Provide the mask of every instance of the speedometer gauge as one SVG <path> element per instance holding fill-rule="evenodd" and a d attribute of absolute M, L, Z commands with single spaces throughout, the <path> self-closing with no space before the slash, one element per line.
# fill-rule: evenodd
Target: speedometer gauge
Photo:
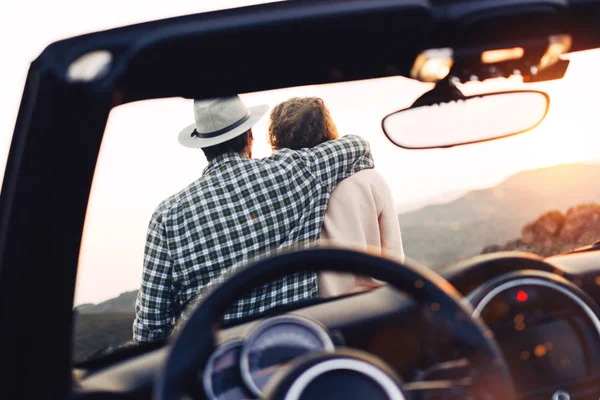
<path fill-rule="evenodd" d="M 255 328 L 250 334 L 242 350 L 241 359 L 241 367 L 242 377 L 247 385 L 255 395 L 262 396 L 264 388 L 271 377 L 283 366 L 301 355 L 317 350 L 333 351 L 334 347 L 332 340 L 325 330 L 315 322 L 300 317 L 290 316 L 282 316 L 267 320 Z"/>
<path fill-rule="evenodd" d="M 210 400 L 238 400 L 247 399 L 252 397 L 245 387 L 244 383 L 241 377 L 239 367 L 240 355 L 242 348 L 242 341 L 236 340 L 221 345 L 212 355 L 209 360 L 202 376 L 204 389 L 207 395 Z"/>
<path fill-rule="evenodd" d="M 493 333 L 513 376 L 514 383 L 523 398 L 529 398 L 531 393 L 541 393 L 540 396 L 548 398 L 557 390 L 571 389 L 580 390 L 573 385 L 596 374 L 600 352 L 598 345 L 600 338 L 600 309 L 586 293 L 565 279 L 547 272 L 535 271 L 520 271 L 503 275 L 493 279 L 478 288 L 468 296 L 474 308 L 473 316 L 480 316 Z"/>

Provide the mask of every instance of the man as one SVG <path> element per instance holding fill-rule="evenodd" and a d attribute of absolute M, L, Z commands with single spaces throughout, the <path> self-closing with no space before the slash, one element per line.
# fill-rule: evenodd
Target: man
<path fill-rule="evenodd" d="M 263 160 L 251 159 L 253 139 L 251 127 L 267 112 L 268 106 L 246 107 L 238 96 L 194 102 L 195 122 L 180 133 L 179 142 L 186 147 L 202 149 L 209 162 L 201 177 L 183 190 L 162 202 L 154 212 L 149 225 L 145 250 L 142 284 L 136 303 L 136 318 L 133 325 L 134 340 L 138 342 L 152 342 L 166 339 L 182 309 L 199 290 L 218 284 L 225 273 L 260 255 L 299 243 L 310 245 L 318 242 L 329 195 L 339 181 L 362 169 L 374 167 L 368 143 L 356 136 L 349 136 L 302 151 L 282 150 Z M 275 306 L 318 296 L 318 281 L 315 273 L 298 273 L 269 283 L 237 302 L 225 315 L 225 320 L 230 321 L 261 312 Z"/>
<path fill-rule="evenodd" d="M 394 200 L 391 191 L 382 176 L 375 169 L 365 169 L 341 181 L 333 191 L 329 200 L 321 235 L 321 239 L 338 244 L 349 245 L 355 249 L 376 251 L 404 262 L 404 254 L 399 223 Z M 271 122 L 269 128 L 269 140 L 274 151 L 285 148 L 295 150 L 317 146 L 328 141 L 338 139 L 338 132 L 329 111 L 321 99 L 313 97 L 292 98 L 276 106 L 271 113 Z M 324 297 L 334 297 L 349 293 L 371 289 L 380 286 L 382 282 L 366 277 L 359 277 L 349 274 L 324 272 L 319 275 L 319 294 Z"/>

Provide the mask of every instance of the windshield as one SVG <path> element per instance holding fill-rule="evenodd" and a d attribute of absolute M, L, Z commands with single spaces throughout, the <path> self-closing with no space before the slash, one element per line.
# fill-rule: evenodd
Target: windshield
<path fill-rule="evenodd" d="M 321 98 L 340 137 L 354 134 L 368 142 L 377 175 L 365 177 L 360 185 L 371 187 L 375 212 L 394 222 L 385 226 L 399 235 L 358 229 L 356 248 L 384 247 L 388 255 L 416 260 L 439 272 L 454 263 L 479 254 L 505 250 L 522 250 L 548 256 L 591 244 L 600 238 L 600 193 L 594 183 L 600 175 L 600 163 L 596 150 L 600 144 L 591 87 L 600 87 L 600 81 L 594 67 L 600 64 L 600 51 L 569 54 L 571 64 L 563 80 L 525 85 L 519 77 L 458 85 L 465 95 L 525 88 L 547 92 L 552 100 L 547 117 L 538 127 L 524 134 L 478 144 L 443 149 L 408 150 L 397 147 L 385 137 L 380 126 L 385 115 L 409 106 L 433 85 L 399 77 L 239 94 L 246 107 L 266 105 L 264 116 L 252 124 L 251 159 L 270 160 L 296 143 L 300 148 L 312 147 L 287 128 L 305 123 L 292 118 L 298 105 L 276 108 L 291 98 Z M 208 106 L 183 99 L 166 99 L 122 105 L 111 112 L 99 157 L 88 208 L 80 256 L 75 300 L 76 326 L 74 360 L 83 360 L 105 348 L 131 342 L 139 288 L 146 282 L 146 306 L 151 308 L 167 297 L 170 305 L 185 303 L 199 288 L 188 287 L 219 284 L 209 272 L 206 278 L 190 279 L 190 272 L 177 264 L 199 259 L 199 252 L 182 253 L 168 279 L 155 280 L 166 271 L 159 260 L 148 268 L 149 259 L 162 260 L 160 251 L 171 257 L 189 241 L 221 232 L 243 203 L 221 213 L 217 219 L 177 225 L 177 230 L 167 221 L 187 218 L 184 205 L 198 201 L 197 206 L 227 210 L 226 206 L 189 192 L 190 185 L 213 173 L 216 180 L 232 182 L 239 199 L 272 195 L 269 188 L 288 188 L 289 183 L 273 179 L 264 184 L 264 171 L 250 177 L 253 189 L 246 194 L 230 170 L 219 168 L 225 158 L 183 145 L 177 138 L 182 129 L 203 119 L 192 111 Z M 315 163 L 307 168 L 327 193 L 306 200 L 301 210 L 328 206 L 329 193 L 351 175 L 349 166 L 334 177 L 335 164 Z M 232 251 L 251 258 L 245 249 L 270 240 L 270 231 L 261 235 L 240 228 L 239 235 L 255 235 L 242 246 L 230 248 L 218 239 L 202 248 L 202 265 L 216 265 Z M 321 230 L 289 213 L 292 224 L 283 228 L 272 221 L 262 221 L 261 211 L 248 211 L 249 221 L 278 227 L 275 241 L 284 236 L 310 242 Z M 353 206 L 347 196 L 323 215 L 314 218 L 327 239 L 336 239 L 335 227 L 327 231 L 327 221 L 347 221 L 343 211 Z M 309 179 L 288 171 L 296 199 L 302 197 L 301 183 Z M 300 161 L 282 156 L 283 162 L 272 162 L 272 168 L 282 168 Z M 377 287 L 381 282 L 368 281 L 359 290 Z M 273 141 L 273 124 L 279 131 L 281 142 Z M 443 135 L 453 137 L 453 126 L 446 126 Z M 349 289 L 334 289 L 332 295 L 346 294 Z M 210 182 L 201 187 L 208 193 L 213 187 Z M 296 137 L 285 143 L 285 133 Z M 305 158 L 318 157 L 306 150 Z M 288 199 L 282 207 L 297 204 Z M 164 323 L 173 324 L 176 316 Z"/>

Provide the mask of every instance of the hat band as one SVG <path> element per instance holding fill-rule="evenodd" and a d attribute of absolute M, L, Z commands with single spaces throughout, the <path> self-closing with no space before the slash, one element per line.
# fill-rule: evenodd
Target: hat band
<path fill-rule="evenodd" d="M 211 138 L 219 136 L 232 130 L 240 126 L 249 120 L 251 116 L 250 110 L 248 110 L 245 116 L 244 116 L 239 120 L 232 124 L 226 127 L 216 131 L 207 133 L 199 133 L 195 128 L 191 135 L 192 137 L 196 137 L 204 139 L 205 138 Z"/>

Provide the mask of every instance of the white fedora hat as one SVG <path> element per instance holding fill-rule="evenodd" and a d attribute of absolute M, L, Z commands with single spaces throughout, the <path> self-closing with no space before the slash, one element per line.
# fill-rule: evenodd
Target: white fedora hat
<path fill-rule="evenodd" d="M 234 138 L 246 132 L 263 117 L 270 107 L 263 105 L 247 108 L 239 96 L 236 95 L 231 97 L 203 100 L 194 100 L 194 105 L 195 123 L 183 129 L 180 133 L 178 139 L 180 144 L 186 147 L 193 148 L 198 148 L 214 146 Z"/>

